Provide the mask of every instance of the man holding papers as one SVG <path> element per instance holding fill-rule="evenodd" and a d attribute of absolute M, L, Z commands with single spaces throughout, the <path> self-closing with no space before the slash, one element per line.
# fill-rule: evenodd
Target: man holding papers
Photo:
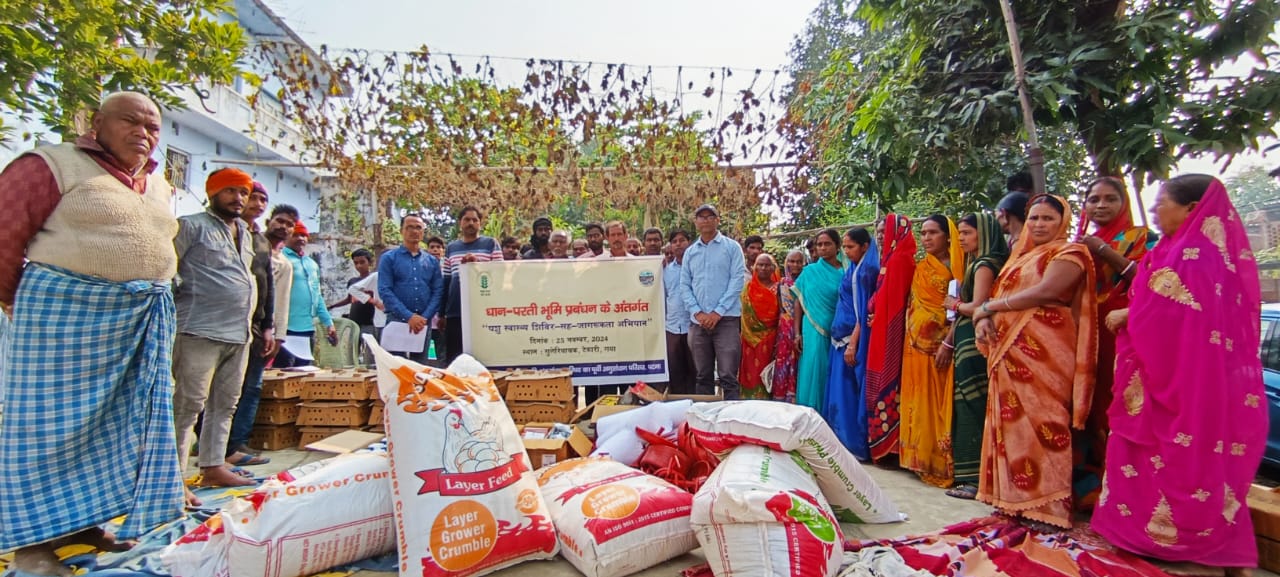
<path fill-rule="evenodd" d="M 401 219 L 402 246 L 388 251 L 380 259 L 378 269 L 378 293 L 383 303 L 388 322 L 383 332 L 382 344 L 387 350 L 424 364 L 427 360 L 426 340 L 430 335 L 429 321 L 438 313 L 444 290 L 444 282 L 439 261 L 421 246 L 425 231 L 425 222 L 418 214 L 407 214 Z"/>

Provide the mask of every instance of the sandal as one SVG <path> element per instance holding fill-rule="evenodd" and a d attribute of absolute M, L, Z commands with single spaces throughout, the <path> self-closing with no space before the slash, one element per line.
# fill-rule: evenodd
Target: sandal
<path fill-rule="evenodd" d="M 266 457 L 261 457 L 246 453 L 237 452 L 226 458 L 228 465 L 240 467 L 247 466 L 253 466 L 262 465 L 270 463 L 271 459 Z"/>
<path fill-rule="evenodd" d="M 978 490 L 977 486 L 966 484 L 961 484 L 946 490 L 946 495 L 955 498 L 969 500 L 975 500 Z"/>

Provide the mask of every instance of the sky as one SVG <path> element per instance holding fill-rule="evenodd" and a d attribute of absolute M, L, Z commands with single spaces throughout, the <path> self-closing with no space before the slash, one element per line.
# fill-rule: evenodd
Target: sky
<path fill-rule="evenodd" d="M 791 40 L 802 28 L 809 13 L 818 5 L 817 0 L 650 0 L 642 2 L 611 0 L 486 0 L 482 1 L 344 0 L 267 0 L 269 4 L 308 42 L 343 48 L 406 50 L 426 44 L 435 52 L 656 65 L 674 65 L 772 69 L 787 64 Z"/>

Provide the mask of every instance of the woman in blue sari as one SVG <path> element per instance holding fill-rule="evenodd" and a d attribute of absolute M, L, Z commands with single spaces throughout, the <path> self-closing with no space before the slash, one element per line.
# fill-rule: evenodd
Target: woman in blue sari
<path fill-rule="evenodd" d="M 879 272 L 879 258 L 876 246 L 869 233 L 863 228 L 853 228 L 846 233 L 842 242 L 842 249 L 849 262 L 839 288 L 839 297 L 830 333 L 829 373 L 823 415 L 843 444 L 860 460 L 869 460 L 867 412 L 865 391 L 866 365 L 870 335 L 867 311 L 868 304 L 877 283 Z"/>
<path fill-rule="evenodd" d="M 792 289 L 797 299 L 798 304 L 795 321 L 799 338 L 796 343 L 800 353 L 797 371 L 797 403 L 822 411 L 829 368 L 830 338 L 830 328 L 834 317 L 843 266 L 839 258 L 840 235 L 835 229 L 825 229 L 815 237 L 815 246 L 819 257 L 817 261 L 806 266 Z"/>

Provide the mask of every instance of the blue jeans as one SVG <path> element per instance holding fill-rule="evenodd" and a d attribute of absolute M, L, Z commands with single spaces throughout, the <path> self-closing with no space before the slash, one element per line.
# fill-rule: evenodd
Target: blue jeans
<path fill-rule="evenodd" d="M 230 457 L 241 445 L 247 445 L 254 423 L 260 400 L 263 380 L 263 374 L 268 360 L 260 354 L 262 348 L 256 347 L 250 352 L 240 396 L 232 422 L 225 456 Z"/>

